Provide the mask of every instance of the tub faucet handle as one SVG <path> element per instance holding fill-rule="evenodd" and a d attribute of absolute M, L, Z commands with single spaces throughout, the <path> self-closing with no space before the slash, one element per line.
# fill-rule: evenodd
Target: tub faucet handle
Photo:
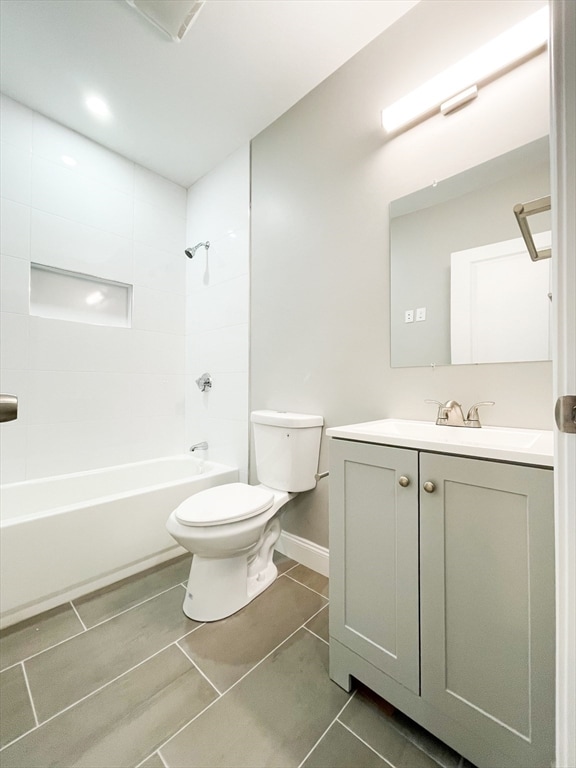
<path fill-rule="evenodd" d="M 212 385 L 212 381 L 210 373 L 204 373 L 197 379 L 195 381 L 197 385 L 201 392 L 204 392 L 211 389 Z"/>

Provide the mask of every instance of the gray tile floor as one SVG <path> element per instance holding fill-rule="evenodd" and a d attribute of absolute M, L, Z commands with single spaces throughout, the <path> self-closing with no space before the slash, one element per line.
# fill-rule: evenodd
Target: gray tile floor
<path fill-rule="evenodd" d="M 350 696 L 328 678 L 328 579 L 278 554 L 279 577 L 270 588 L 234 616 L 219 622 L 203 624 L 186 619 L 181 609 L 190 560 L 186 555 L 5 630 L 0 636 L 0 764 L 3 768 L 140 766 L 144 768 L 208 767 L 285 768 L 385 768 L 472 768 L 461 757 L 362 686 Z"/>

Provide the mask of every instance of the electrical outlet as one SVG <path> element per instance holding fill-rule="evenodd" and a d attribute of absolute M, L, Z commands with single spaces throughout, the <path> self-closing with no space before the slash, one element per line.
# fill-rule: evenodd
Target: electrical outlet
<path fill-rule="evenodd" d="M 412 310 L 406 310 L 405 313 L 405 323 L 412 323 L 414 320 L 414 311 Z"/>
<path fill-rule="evenodd" d="M 415 318 L 417 322 L 426 320 L 426 307 L 416 308 L 416 314 Z"/>

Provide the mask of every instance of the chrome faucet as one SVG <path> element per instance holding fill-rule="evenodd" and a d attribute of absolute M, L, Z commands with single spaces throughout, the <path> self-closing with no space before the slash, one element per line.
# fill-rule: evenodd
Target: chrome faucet
<path fill-rule="evenodd" d="M 205 441 L 192 445 L 190 448 L 190 452 L 195 452 L 193 451 L 199 450 L 203 451 L 208 449 L 208 443 Z"/>
<path fill-rule="evenodd" d="M 478 410 L 479 406 L 494 405 L 494 401 L 485 401 L 479 402 L 470 407 L 465 419 L 464 417 L 461 404 L 454 400 L 449 400 L 445 403 L 434 400 L 425 400 L 425 402 L 435 404 L 439 406 L 436 420 L 436 425 L 442 425 L 458 427 L 462 427 L 481 428 Z"/>

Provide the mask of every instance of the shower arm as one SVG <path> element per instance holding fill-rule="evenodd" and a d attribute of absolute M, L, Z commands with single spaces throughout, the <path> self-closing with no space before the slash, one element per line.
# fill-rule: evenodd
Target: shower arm
<path fill-rule="evenodd" d="M 210 243 L 207 239 L 207 241 L 198 243 L 194 246 L 185 249 L 185 254 L 191 259 L 193 258 L 196 252 L 199 248 L 204 247 L 207 252 L 210 247 Z"/>

